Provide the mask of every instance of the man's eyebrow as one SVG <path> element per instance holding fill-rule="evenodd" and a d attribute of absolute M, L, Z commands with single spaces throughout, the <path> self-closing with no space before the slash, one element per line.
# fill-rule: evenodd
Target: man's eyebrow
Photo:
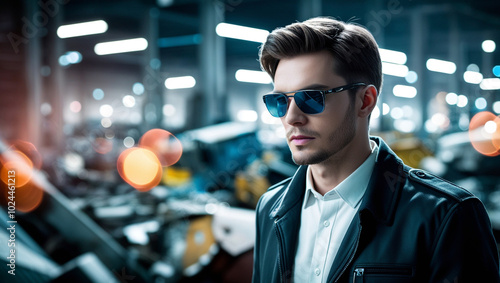
<path fill-rule="evenodd" d="M 320 90 L 329 89 L 330 87 L 326 85 L 320 84 L 313 84 L 306 86 L 299 89 L 293 91 L 306 90 Z M 273 93 L 284 93 L 284 91 L 277 90 L 273 90 L 272 94 Z"/>

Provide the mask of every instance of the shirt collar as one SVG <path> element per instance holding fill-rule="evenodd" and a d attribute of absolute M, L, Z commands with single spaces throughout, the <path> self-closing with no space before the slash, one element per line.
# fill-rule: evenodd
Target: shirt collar
<path fill-rule="evenodd" d="M 376 157 L 378 153 L 378 145 L 370 139 L 371 153 L 368 157 L 358 168 L 339 184 L 336 187 L 329 191 L 323 196 L 316 191 L 313 186 L 310 166 L 308 166 L 306 176 L 306 187 L 304 203 L 304 208 L 306 208 L 314 203 L 315 199 L 326 201 L 340 198 L 344 200 L 347 204 L 353 208 L 355 208 L 359 205 L 368 185 L 371 174 L 375 165 Z"/>

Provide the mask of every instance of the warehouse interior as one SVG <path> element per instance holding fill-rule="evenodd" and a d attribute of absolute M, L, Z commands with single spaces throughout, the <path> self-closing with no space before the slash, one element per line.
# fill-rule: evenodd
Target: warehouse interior
<path fill-rule="evenodd" d="M 21 0 L 6 0 L 0 10 L 0 167 L 1 281 L 11 280 L 8 242 L 14 235 L 16 247 L 16 282 L 251 282 L 255 223 L 255 207 L 260 196 L 273 184 L 293 175 L 297 167 L 292 161 L 280 120 L 269 115 L 261 97 L 273 90 L 271 78 L 261 70 L 258 59 L 259 47 L 273 29 L 317 16 L 326 16 L 363 25 L 370 30 L 378 42 L 383 63 L 383 87 L 371 118 L 370 133 L 382 137 L 407 165 L 423 169 L 458 184 L 478 196 L 487 209 L 498 243 L 500 238 L 500 53 L 496 46 L 500 41 L 500 2 L 487 0 L 364 0 L 342 1 L 310 0 Z M 15 234 L 8 228 L 15 224 Z"/>

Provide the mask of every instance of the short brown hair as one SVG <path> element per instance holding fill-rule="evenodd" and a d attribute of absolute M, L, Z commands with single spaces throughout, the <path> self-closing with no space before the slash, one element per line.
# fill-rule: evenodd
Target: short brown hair
<path fill-rule="evenodd" d="M 295 23 L 289 25 L 283 28 L 277 28 L 268 36 L 266 41 L 261 47 L 259 56 L 262 69 L 268 73 L 274 80 L 276 70 L 280 60 L 285 58 L 289 58 L 303 54 L 318 52 L 324 50 L 328 50 L 336 60 L 335 73 L 341 76 L 349 83 L 362 82 L 375 85 L 379 94 L 382 84 L 382 78 L 381 61 L 376 41 L 370 32 L 363 27 L 352 23 L 346 23 L 331 18 L 323 17 L 316 17 L 303 22 Z"/>

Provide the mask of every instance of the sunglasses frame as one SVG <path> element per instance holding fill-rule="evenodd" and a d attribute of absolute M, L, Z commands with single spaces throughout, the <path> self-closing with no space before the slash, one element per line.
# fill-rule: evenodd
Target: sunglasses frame
<path fill-rule="evenodd" d="M 353 83 L 326 90 L 300 90 L 288 92 L 274 93 L 270 93 L 263 96 L 263 100 L 265 104 L 267 109 L 272 116 L 277 118 L 281 118 L 285 116 L 288 111 L 289 103 L 289 98 L 293 97 L 298 93 L 303 92 L 309 92 L 313 91 L 318 92 L 322 95 L 322 108 L 320 112 L 314 113 L 307 113 L 302 110 L 301 106 L 297 105 L 300 110 L 307 114 L 312 115 L 322 113 L 324 110 L 325 102 L 324 104 L 326 94 L 337 93 L 347 90 L 353 89 L 362 86 L 368 85 L 364 83 Z M 285 97 L 287 105 L 286 106 L 286 112 L 281 116 L 277 116 L 273 115 L 269 108 L 268 104 L 266 102 L 266 98 L 273 97 L 277 96 Z M 294 93 L 295 95 L 286 95 L 286 94 Z"/>

